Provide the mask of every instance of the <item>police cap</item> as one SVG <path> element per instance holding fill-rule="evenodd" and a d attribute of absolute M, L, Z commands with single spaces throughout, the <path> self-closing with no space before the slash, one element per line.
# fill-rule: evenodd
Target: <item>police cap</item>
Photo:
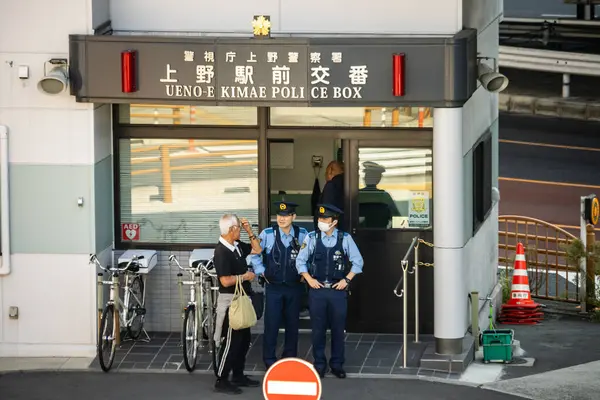
<path fill-rule="evenodd" d="M 288 216 L 294 214 L 296 214 L 296 207 L 298 207 L 298 204 L 292 202 L 282 201 L 283 202 L 278 202 L 274 203 L 274 204 L 276 208 L 276 214 L 279 215 L 284 216 Z"/>
<path fill-rule="evenodd" d="M 377 172 L 382 173 L 386 171 L 385 167 L 375 162 L 371 161 L 367 161 L 363 163 L 363 165 L 365 172 Z"/>
<path fill-rule="evenodd" d="M 321 204 L 317 205 L 317 213 L 318 217 L 329 218 L 327 217 L 332 217 L 336 218 L 343 214 L 343 211 L 336 207 L 330 204 Z"/>

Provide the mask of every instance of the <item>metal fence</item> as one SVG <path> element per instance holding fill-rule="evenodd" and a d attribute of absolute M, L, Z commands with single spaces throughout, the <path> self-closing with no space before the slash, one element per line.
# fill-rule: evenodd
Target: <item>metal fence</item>
<path fill-rule="evenodd" d="M 525 248 L 527 266 L 531 293 L 532 297 L 573 302 L 580 302 L 580 271 L 578 265 L 571 265 L 564 247 L 576 239 L 574 235 L 557 226 L 541 220 L 523 216 L 508 215 L 499 217 L 499 256 L 500 278 L 508 281 L 509 288 L 513 270 L 517 242 L 521 242 Z"/>

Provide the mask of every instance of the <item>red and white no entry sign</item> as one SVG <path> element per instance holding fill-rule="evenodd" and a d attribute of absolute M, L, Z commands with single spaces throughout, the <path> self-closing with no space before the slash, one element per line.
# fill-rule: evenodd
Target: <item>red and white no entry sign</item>
<path fill-rule="evenodd" d="M 312 365 L 304 360 L 296 358 L 285 358 L 273 364 L 266 374 L 263 383 L 263 392 L 265 400 L 319 400 L 321 396 L 321 382 L 318 374 Z"/>

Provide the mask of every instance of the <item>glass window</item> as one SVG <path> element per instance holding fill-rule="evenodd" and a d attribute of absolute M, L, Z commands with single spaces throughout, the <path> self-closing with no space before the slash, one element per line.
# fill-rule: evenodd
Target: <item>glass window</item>
<path fill-rule="evenodd" d="M 358 196 L 359 218 L 359 226 L 368 228 L 429 229 L 432 225 L 432 150 L 425 148 L 380 148 L 364 147 L 359 149 L 359 192 Z"/>
<path fill-rule="evenodd" d="M 293 107 L 272 107 L 270 111 L 270 125 L 275 126 L 300 126 L 323 127 L 373 127 L 396 128 L 400 127 L 407 128 L 431 128 L 433 124 L 433 108 L 423 107 L 336 107 L 315 107 L 311 108 Z"/>
<path fill-rule="evenodd" d="M 124 124 L 146 124 L 169 125 L 206 125 L 253 126 L 257 125 L 257 107 L 235 107 L 172 105 L 136 104 L 119 104 L 119 123 Z"/>
<path fill-rule="evenodd" d="M 484 221 L 492 206 L 492 145 L 491 134 L 485 139 L 478 143 L 473 152 L 473 227 L 475 231 Z"/>
<path fill-rule="evenodd" d="M 120 224 L 136 224 L 139 228 L 139 237 L 134 238 L 137 242 L 148 243 L 215 244 L 220 234 L 218 221 L 223 213 L 233 213 L 246 218 L 253 224 L 258 224 L 258 189 L 257 142 L 252 140 L 119 139 L 119 151 L 120 203 L 115 208 L 120 211 Z"/>

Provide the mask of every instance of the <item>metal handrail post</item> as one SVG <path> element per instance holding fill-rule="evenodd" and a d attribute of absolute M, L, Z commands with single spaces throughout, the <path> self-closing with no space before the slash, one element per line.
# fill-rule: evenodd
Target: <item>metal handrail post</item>
<path fill-rule="evenodd" d="M 414 258 L 414 272 L 415 278 L 414 276 L 415 286 L 415 338 L 414 342 L 419 344 L 419 246 L 417 245 L 414 250 L 415 253 Z"/>
<path fill-rule="evenodd" d="M 408 299 L 407 292 L 407 273 L 408 263 L 407 259 L 402 261 L 403 277 L 403 368 L 407 368 L 407 297 Z"/>

